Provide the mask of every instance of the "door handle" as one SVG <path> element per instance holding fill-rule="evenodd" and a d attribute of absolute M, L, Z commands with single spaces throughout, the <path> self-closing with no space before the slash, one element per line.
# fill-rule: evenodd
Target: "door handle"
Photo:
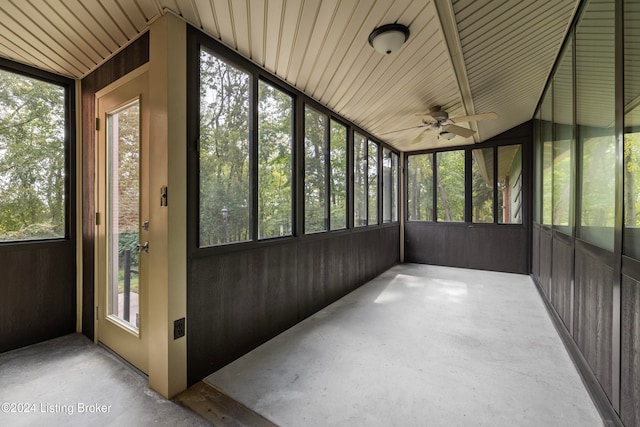
<path fill-rule="evenodd" d="M 143 243 L 145 244 L 137 244 L 136 249 L 137 247 L 138 252 L 142 252 L 143 251 L 147 253 L 148 253 L 149 249 L 149 242 L 147 241 Z"/>

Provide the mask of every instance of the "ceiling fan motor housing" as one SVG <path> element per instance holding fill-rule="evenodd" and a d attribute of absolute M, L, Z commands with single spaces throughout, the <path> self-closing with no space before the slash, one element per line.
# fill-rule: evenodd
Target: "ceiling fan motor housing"
<path fill-rule="evenodd" d="M 430 116 L 434 119 L 439 122 L 442 122 L 448 119 L 448 113 L 442 110 L 441 111 L 441 107 L 435 107 L 429 112 L 429 116 Z"/>

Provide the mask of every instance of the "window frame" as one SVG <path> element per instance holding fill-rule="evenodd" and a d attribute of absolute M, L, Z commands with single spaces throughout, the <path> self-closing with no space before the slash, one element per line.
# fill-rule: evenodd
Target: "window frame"
<path fill-rule="evenodd" d="M 516 143 L 512 140 L 500 141 L 488 141 L 472 145 L 421 150 L 404 153 L 403 190 L 403 218 L 405 222 L 466 226 L 470 225 L 480 227 L 492 226 L 507 227 L 525 227 L 528 220 L 526 208 L 529 203 L 527 199 L 528 183 L 523 181 L 520 190 L 520 196 L 523 201 L 521 223 L 503 223 L 499 221 L 498 191 L 497 168 L 498 152 L 500 147 L 520 146 L 523 173 L 528 166 L 525 164 L 526 146 L 525 135 L 522 141 Z M 465 161 L 464 214 L 464 221 L 443 221 L 437 219 L 437 203 L 438 199 L 437 186 L 437 153 L 456 151 L 464 151 Z M 493 222 L 473 222 L 472 201 L 472 161 L 472 151 L 479 149 L 491 149 L 493 158 Z M 420 155 L 431 155 L 432 180 L 431 185 L 431 194 L 432 198 L 431 215 L 432 220 L 418 220 L 409 218 L 409 199 L 408 195 L 411 157 Z"/>
<path fill-rule="evenodd" d="M 61 87 L 64 91 L 64 146 L 63 150 L 64 160 L 64 205 L 63 209 L 64 215 L 63 235 L 58 237 L 37 239 L 5 240 L 0 242 L 0 247 L 8 247 L 18 245 L 48 244 L 58 242 L 76 241 L 76 207 L 77 203 L 76 190 L 76 160 L 77 156 L 76 123 L 76 86 L 74 80 L 52 73 L 2 58 L 0 58 L 0 69 L 10 73 L 44 82 Z"/>
<path fill-rule="evenodd" d="M 354 124 L 267 71 L 197 29 L 189 27 L 187 31 L 187 137 L 188 145 L 187 168 L 187 186 L 188 250 L 189 256 L 199 257 L 232 252 L 273 245 L 284 244 L 301 240 L 320 239 L 346 233 L 358 232 L 364 229 L 387 227 L 391 225 L 399 226 L 399 222 L 370 225 L 363 227 L 355 227 L 354 222 L 353 148 L 354 132 L 362 134 L 366 141 L 372 140 L 380 147 L 388 148 L 400 158 L 400 151 L 379 140 Z M 251 167 L 251 200 L 253 204 L 250 213 L 251 217 L 252 239 L 247 241 L 199 247 L 199 181 L 200 167 L 198 157 L 199 125 L 199 89 L 200 85 L 199 64 L 200 49 L 205 49 L 221 60 L 251 75 L 250 123 Z M 292 235 L 258 239 L 258 220 L 257 216 L 258 188 L 258 146 L 258 80 L 260 80 L 293 97 L 294 110 L 293 125 L 293 171 L 292 190 L 293 194 Z M 330 202 L 326 204 L 329 226 L 327 230 L 310 234 L 304 234 L 304 112 L 305 104 L 327 116 L 327 150 L 330 149 L 330 127 L 333 120 L 346 128 L 347 147 L 346 194 L 346 228 L 331 229 L 330 220 Z M 398 193 L 396 202 L 399 210 L 401 200 Z M 380 161 L 378 161 L 378 180 L 380 184 Z M 377 199 L 381 200 L 381 187 L 379 186 Z M 327 178 L 326 183 L 329 192 L 331 183 Z M 402 175 L 398 173 L 399 183 Z"/>

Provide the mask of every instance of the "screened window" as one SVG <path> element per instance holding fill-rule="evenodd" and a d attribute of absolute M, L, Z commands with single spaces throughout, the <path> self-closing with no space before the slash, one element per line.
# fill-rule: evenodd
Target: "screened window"
<path fill-rule="evenodd" d="M 624 254 L 640 260 L 640 106 L 636 102 L 640 97 L 640 64 L 637 60 L 640 56 L 640 48 L 638 27 L 637 23 L 640 19 L 640 4 L 635 0 L 624 0 L 624 56 L 625 60 L 624 69 L 624 109 L 625 113 L 624 120 L 624 193 L 625 197 L 624 220 Z"/>
<path fill-rule="evenodd" d="M 407 158 L 407 194 L 408 220 L 421 221 L 434 221 L 433 210 L 433 154 L 421 154 L 419 155 L 412 155 Z"/>
<path fill-rule="evenodd" d="M 62 86 L 0 69 L 0 241 L 15 241 L 66 238 L 66 206 L 68 195 L 65 152 L 67 123 L 66 89 Z"/>
<path fill-rule="evenodd" d="M 453 150 L 455 151 L 439 152 L 436 155 L 437 169 L 436 179 L 437 195 L 437 220 L 447 222 L 464 222 L 465 194 L 465 154 L 464 150 Z"/>
<path fill-rule="evenodd" d="M 305 197 L 305 233 L 310 233 L 319 232 L 327 230 L 326 203 L 326 154 L 325 131 L 327 124 L 327 120 L 326 116 L 313 109 L 305 105 L 305 141 L 304 145 L 305 159 L 305 169 L 304 181 Z"/>
<path fill-rule="evenodd" d="M 383 173 L 382 177 L 383 183 L 383 223 L 397 221 L 397 209 L 398 187 L 397 173 L 398 169 L 398 155 L 390 150 L 383 148 Z"/>
<path fill-rule="evenodd" d="M 368 175 L 367 160 L 367 141 L 364 136 L 354 133 L 354 145 L 353 149 L 354 153 L 354 223 L 356 227 L 367 225 L 367 179 Z"/>
<path fill-rule="evenodd" d="M 614 247 L 615 195 L 615 169 L 612 165 L 616 164 L 614 127 L 615 119 L 615 37 L 614 0 L 591 2 L 587 6 L 577 27 L 575 40 L 576 56 L 576 110 L 578 130 L 578 142 L 582 150 L 580 184 L 581 204 L 578 208 L 580 221 L 578 235 L 581 239 L 611 251 Z"/>
<path fill-rule="evenodd" d="M 553 191 L 553 141 L 552 94 L 552 85 L 546 92 L 541 105 L 540 135 L 542 144 L 542 172 L 542 223 L 548 225 L 552 225 Z"/>
<path fill-rule="evenodd" d="M 473 205 L 472 214 L 473 222 L 480 223 L 494 223 L 494 169 L 493 148 L 485 148 L 472 150 L 472 207 Z"/>
<path fill-rule="evenodd" d="M 497 157 L 498 161 L 497 172 L 498 170 L 497 185 L 498 204 L 499 210 L 498 223 L 503 224 L 522 224 L 522 145 L 511 145 L 497 147 Z"/>
<path fill-rule="evenodd" d="M 370 225 L 374 224 L 378 224 L 378 152 L 379 148 L 378 144 L 372 141 L 369 141 L 368 146 L 368 181 L 367 179 L 368 187 L 368 219 L 367 223 Z"/>
<path fill-rule="evenodd" d="M 258 86 L 258 190 L 258 235 L 260 239 L 292 235 L 292 218 L 293 130 L 293 100 L 291 96 L 260 80 Z"/>
<path fill-rule="evenodd" d="M 200 56 L 200 94 L 199 189 L 199 239 L 201 247 L 250 240 L 250 214 L 251 208 L 249 155 L 250 151 L 249 136 L 250 110 L 250 75 L 219 59 L 206 51 L 202 50 Z"/>
<path fill-rule="evenodd" d="M 347 130 L 345 126 L 332 119 L 330 122 L 330 178 L 330 230 L 343 229 L 347 227 Z"/>
<path fill-rule="evenodd" d="M 554 77 L 553 118 L 554 133 L 553 152 L 553 225 L 567 234 L 571 234 L 572 222 L 572 211 L 573 201 L 571 191 L 573 183 L 573 169 L 572 165 L 573 159 L 573 73 L 572 59 L 573 51 L 571 40 L 569 40 L 567 47 L 562 54 L 559 65 Z"/>

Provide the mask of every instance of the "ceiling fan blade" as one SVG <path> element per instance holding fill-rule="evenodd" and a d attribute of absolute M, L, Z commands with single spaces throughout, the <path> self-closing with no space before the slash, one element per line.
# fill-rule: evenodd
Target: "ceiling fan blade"
<path fill-rule="evenodd" d="M 498 115 L 494 112 L 488 112 L 490 113 L 479 114 L 467 116 L 463 116 L 451 118 L 449 119 L 455 123 L 462 122 L 480 121 L 482 120 L 497 119 Z"/>
<path fill-rule="evenodd" d="M 419 125 L 417 126 L 416 126 L 400 129 L 395 130 L 378 134 L 381 136 L 387 135 L 391 134 L 405 131 L 410 130 L 417 129 L 425 127 L 425 125 Z"/>
<path fill-rule="evenodd" d="M 421 142 L 424 138 L 429 130 L 430 129 L 426 129 L 420 133 L 411 143 L 411 144 L 415 144 Z"/>
<path fill-rule="evenodd" d="M 442 127 L 443 131 L 449 132 L 465 138 L 467 138 L 472 136 L 476 133 L 473 130 L 466 128 L 454 125 L 446 125 Z"/>

